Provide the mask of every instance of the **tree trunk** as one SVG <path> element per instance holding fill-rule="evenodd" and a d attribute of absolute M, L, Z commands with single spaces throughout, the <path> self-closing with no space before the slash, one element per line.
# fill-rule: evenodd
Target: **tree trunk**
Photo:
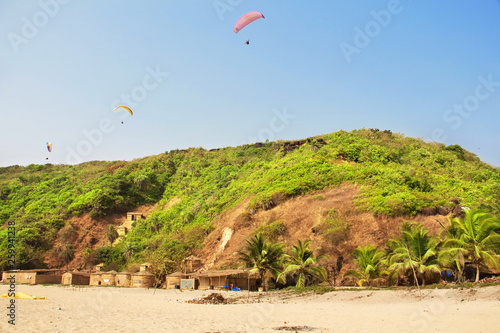
<path fill-rule="evenodd" d="M 479 263 L 476 263 L 476 277 L 475 282 L 476 284 L 479 280 L 480 272 Z"/>

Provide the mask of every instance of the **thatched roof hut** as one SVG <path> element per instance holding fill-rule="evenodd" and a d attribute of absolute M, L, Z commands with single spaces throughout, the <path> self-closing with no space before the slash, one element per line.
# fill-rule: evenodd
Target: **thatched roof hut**
<path fill-rule="evenodd" d="M 153 274 L 146 271 L 136 273 L 132 274 L 131 279 L 131 286 L 134 287 L 141 287 L 148 288 L 153 286 L 155 281 L 155 277 Z"/>
<path fill-rule="evenodd" d="M 116 286 L 125 287 L 130 287 L 131 285 L 131 279 L 132 273 L 127 271 L 123 271 L 116 274 L 115 279 L 115 284 Z"/>
<path fill-rule="evenodd" d="M 112 270 L 111 271 L 105 272 L 102 275 L 101 281 L 101 285 L 115 286 L 115 277 L 117 273 L 116 271 Z"/>
<path fill-rule="evenodd" d="M 183 260 L 182 264 L 184 272 L 187 273 L 191 273 L 197 271 L 202 268 L 203 260 L 200 258 L 193 255 L 191 255 Z"/>
<path fill-rule="evenodd" d="M 257 277 L 250 275 L 249 277 L 249 272 L 245 270 L 236 270 L 210 270 L 193 274 L 191 276 L 199 281 L 199 285 L 198 289 L 227 289 L 229 286 L 236 287 L 247 290 L 257 290 L 256 283 Z"/>

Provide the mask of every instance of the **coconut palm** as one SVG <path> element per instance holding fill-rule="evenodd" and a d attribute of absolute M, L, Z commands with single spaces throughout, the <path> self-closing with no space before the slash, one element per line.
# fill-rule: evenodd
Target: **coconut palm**
<path fill-rule="evenodd" d="M 500 269 L 500 222 L 491 215 L 486 213 L 476 212 L 466 209 L 464 218 L 455 218 L 451 220 L 448 229 L 448 237 L 444 242 L 440 257 L 443 260 L 454 261 L 459 270 L 463 270 L 466 260 L 471 261 L 476 270 L 475 282 L 479 282 L 480 270 L 481 267 L 487 267 Z M 457 258 L 463 259 L 457 262 Z"/>
<path fill-rule="evenodd" d="M 119 236 L 118 233 L 113 225 L 109 225 L 109 226 L 106 232 L 106 237 L 110 242 L 111 245 Z"/>
<path fill-rule="evenodd" d="M 426 277 L 429 273 L 434 272 L 440 273 L 440 269 L 437 258 L 437 248 L 439 241 L 437 237 L 428 235 L 429 230 L 424 228 L 422 224 L 405 223 L 402 229 L 402 233 L 400 238 L 388 240 L 387 244 L 388 248 L 388 256 L 389 270 L 396 273 L 408 274 L 412 275 L 417 286 L 419 278 L 422 280 L 422 284 L 425 285 Z"/>
<path fill-rule="evenodd" d="M 358 269 L 356 270 L 350 270 L 345 273 L 344 276 L 352 276 L 357 279 L 358 285 L 361 286 L 365 282 L 372 287 L 372 283 L 377 280 L 382 279 L 382 275 L 388 273 L 382 260 L 385 256 L 385 252 L 371 245 L 368 245 L 364 247 L 359 247 L 351 254 Z"/>
<path fill-rule="evenodd" d="M 298 245 L 292 247 L 292 256 L 285 256 L 285 261 L 287 265 L 284 271 L 279 276 L 279 280 L 285 282 L 285 278 L 288 274 L 296 279 L 296 287 L 304 287 L 315 278 L 319 279 L 324 283 L 327 279 L 327 272 L 325 268 L 318 265 L 318 262 L 322 260 L 329 260 L 329 257 L 325 254 L 321 254 L 317 256 L 314 256 L 314 251 L 319 249 L 310 250 L 309 247 L 311 240 L 302 241 L 298 240 Z"/>
<path fill-rule="evenodd" d="M 262 279 L 264 289 L 267 291 L 269 287 L 269 281 L 271 277 L 277 277 L 279 273 L 279 269 L 281 268 L 284 255 L 283 249 L 283 245 L 279 243 L 274 243 L 266 240 L 262 233 L 258 233 L 250 239 L 246 240 L 247 245 L 243 247 L 243 251 L 238 252 L 239 258 L 244 264 L 245 268 L 250 268 L 250 273 L 257 272 Z"/>

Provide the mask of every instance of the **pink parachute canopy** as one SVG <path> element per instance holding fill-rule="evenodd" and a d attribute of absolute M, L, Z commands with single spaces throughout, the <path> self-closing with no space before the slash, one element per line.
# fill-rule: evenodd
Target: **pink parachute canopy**
<path fill-rule="evenodd" d="M 250 23 L 260 18 L 264 18 L 264 15 L 261 13 L 256 11 L 252 11 L 247 13 L 240 18 L 235 24 L 233 30 L 236 34 L 237 33 L 243 28 Z"/>

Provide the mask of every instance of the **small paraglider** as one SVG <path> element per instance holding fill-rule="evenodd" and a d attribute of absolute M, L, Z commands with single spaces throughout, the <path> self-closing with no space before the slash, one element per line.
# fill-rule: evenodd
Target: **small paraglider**
<path fill-rule="evenodd" d="M 52 143 L 46 142 L 46 146 L 49 153 L 52 151 Z M 46 157 L 46 160 L 48 160 L 48 157 Z"/>
<path fill-rule="evenodd" d="M 126 110 L 130 113 L 131 116 L 133 116 L 133 111 L 128 107 L 123 105 L 119 105 L 121 106 L 117 106 L 114 110 L 116 111 L 118 108 L 122 108 Z M 121 124 L 124 124 L 123 120 L 122 122 L 121 120 Z"/>
<path fill-rule="evenodd" d="M 233 28 L 233 32 L 237 33 L 246 26 L 251 23 L 258 19 L 263 18 L 265 18 L 263 14 L 259 12 L 255 11 L 253 11 L 245 14 L 236 22 Z"/>
<path fill-rule="evenodd" d="M 238 19 L 233 28 L 233 30 L 236 34 L 242 29 L 249 24 L 260 18 L 265 18 L 263 14 L 259 12 L 255 11 L 253 11 L 247 13 L 240 18 Z M 246 40 L 245 44 L 249 46 L 249 40 Z"/>

